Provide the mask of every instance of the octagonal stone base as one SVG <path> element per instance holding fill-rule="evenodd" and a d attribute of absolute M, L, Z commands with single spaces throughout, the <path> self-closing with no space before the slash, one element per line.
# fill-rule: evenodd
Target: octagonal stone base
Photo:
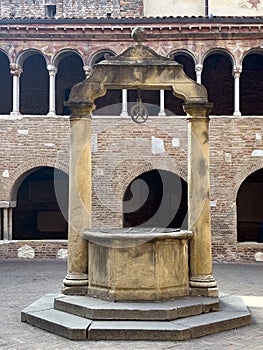
<path fill-rule="evenodd" d="M 178 231 L 170 229 L 161 230 L 153 229 L 139 229 L 121 230 L 116 229 L 108 232 L 98 230 L 86 231 L 82 234 L 89 242 L 89 280 L 88 295 L 96 297 L 111 300 L 127 300 L 131 301 L 140 300 L 160 300 L 189 295 L 188 251 L 188 241 L 192 236 L 191 231 Z"/>

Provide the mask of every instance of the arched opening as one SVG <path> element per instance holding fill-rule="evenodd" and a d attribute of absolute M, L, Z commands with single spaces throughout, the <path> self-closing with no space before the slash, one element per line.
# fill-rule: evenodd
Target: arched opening
<path fill-rule="evenodd" d="M 92 113 L 95 115 L 120 115 L 122 111 L 122 91 L 118 89 L 109 89 L 111 90 L 107 90 L 107 92 L 105 96 L 100 97 L 96 99 L 96 110 Z M 115 55 L 113 52 L 109 51 L 100 51 L 100 52 L 96 54 L 94 58 L 93 57 L 92 66 L 93 66 L 98 63 Z"/>
<path fill-rule="evenodd" d="M 263 169 L 260 169 L 247 177 L 241 185 L 238 192 L 237 197 L 237 238 L 238 242 L 251 241 L 259 242 L 263 242 L 263 200 L 262 202 L 263 194 Z"/>
<path fill-rule="evenodd" d="M 130 227 L 139 226 L 146 227 L 186 228 L 187 202 L 187 183 L 179 176 L 171 172 L 163 170 L 151 170 L 140 175 L 133 180 L 126 189 L 123 200 L 123 227 Z"/>
<path fill-rule="evenodd" d="M 83 68 L 83 62 L 81 58 L 77 53 L 71 52 L 64 53 L 58 65 L 58 71 L 56 75 L 56 115 L 69 115 L 70 113 L 69 108 L 64 105 L 65 101 L 67 101 L 71 90 L 72 86 L 85 79 L 85 74 Z"/>
<path fill-rule="evenodd" d="M 242 65 L 242 71 L 240 79 L 240 108 L 242 115 L 262 115 L 263 113 L 263 59 L 263 55 L 255 53 L 251 53 L 244 58 Z"/>
<path fill-rule="evenodd" d="M 41 54 L 37 53 L 33 53 L 25 59 L 23 66 L 23 72 L 21 75 L 21 100 L 20 109 L 22 114 L 44 115 L 48 113 L 49 105 L 49 77 L 48 72 L 46 68 L 46 62 L 44 58 Z"/>
<path fill-rule="evenodd" d="M 10 63 L 8 58 L 4 53 L 0 51 L 0 104 L 0 114 L 9 114 L 12 110 L 12 78 L 10 72 Z"/>
<path fill-rule="evenodd" d="M 211 114 L 216 115 L 232 115 L 234 110 L 234 81 L 232 73 L 232 63 L 230 59 L 226 54 L 222 53 L 214 53 L 205 58 L 203 66 L 202 79 L 203 85 L 207 88 L 208 96 L 208 100 L 214 104 Z"/>
<path fill-rule="evenodd" d="M 182 100 L 178 98 L 173 95 L 172 91 L 166 90 L 165 93 L 165 107 L 167 111 L 167 113 L 171 112 L 171 114 L 180 115 L 185 115 L 185 113 L 182 106 Z M 175 53 L 173 57 L 176 62 L 183 65 L 184 72 L 192 79 L 196 81 L 195 66 L 193 59 L 189 54 L 183 53 Z"/>
<path fill-rule="evenodd" d="M 61 171 L 50 167 L 43 167 L 31 172 L 23 181 L 19 188 L 17 198 L 17 205 L 13 212 L 13 239 L 17 239 L 21 240 L 28 239 L 67 239 L 67 218 L 68 196 L 68 175 Z"/>

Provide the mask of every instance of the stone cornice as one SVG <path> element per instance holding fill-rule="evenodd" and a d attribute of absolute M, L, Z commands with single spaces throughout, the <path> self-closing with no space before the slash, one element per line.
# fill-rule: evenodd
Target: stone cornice
<path fill-rule="evenodd" d="M 212 19 L 204 17 L 171 17 L 167 18 L 138 18 L 104 19 L 59 19 L 55 20 L 47 19 L 4 19 L 0 20 L 0 39 L 14 39 L 14 40 L 42 38 L 52 40 L 65 39 L 73 37 L 77 40 L 99 40 L 102 36 L 108 40 L 123 40 L 127 41 L 131 40 L 130 35 L 132 29 L 137 25 L 142 26 L 147 29 L 148 41 L 159 39 L 183 39 L 190 36 L 195 39 L 200 38 L 215 38 L 219 37 L 228 39 L 239 38 L 243 39 L 247 37 L 255 39 L 261 37 L 263 32 L 263 17 L 216 17 Z"/>

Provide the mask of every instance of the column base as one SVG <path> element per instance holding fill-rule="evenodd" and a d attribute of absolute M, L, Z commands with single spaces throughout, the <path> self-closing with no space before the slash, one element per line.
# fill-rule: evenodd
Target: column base
<path fill-rule="evenodd" d="M 219 294 L 216 281 L 212 275 L 207 275 L 209 276 L 199 276 L 191 277 L 190 280 L 190 294 L 193 296 L 201 296 L 214 297 L 218 297 Z"/>
<path fill-rule="evenodd" d="M 88 275 L 86 274 L 79 274 L 69 273 L 65 278 L 63 281 L 64 286 L 62 288 L 62 293 L 66 295 L 87 295 L 88 293 Z"/>
<path fill-rule="evenodd" d="M 52 111 L 51 111 L 49 112 L 48 112 L 47 116 L 50 117 L 56 117 L 56 113 Z"/>

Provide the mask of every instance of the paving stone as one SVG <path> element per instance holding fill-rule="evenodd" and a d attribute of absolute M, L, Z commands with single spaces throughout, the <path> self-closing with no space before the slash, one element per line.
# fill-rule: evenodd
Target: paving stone
<path fill-rule="evenodd" d="M 263 263 L 241 264 L 214 264 L 213 271 L 219 287 L 219 291 L 228 294 L 238 295 L 245 300 L 252 315 L 252 325 L 194 339 L 179 341 L 130 341 L 126 340 L 120 341 L 72 341 L 21 322 L 20 317 L 21 310 L 46 294 L 51 293 L 59 294 L 62 286 L 62 281 L 67 272 L 66 262 L 61 260 L 22 260 L 0 260 L 1 287 L 0 300 L 0 348 L 4 350 L 66 350 L 149 350 L 235 350 L 262 350 L 263 338 L 263 307 L 259 305 L 263 298 L 262 288 L 263 282 Z"/>

